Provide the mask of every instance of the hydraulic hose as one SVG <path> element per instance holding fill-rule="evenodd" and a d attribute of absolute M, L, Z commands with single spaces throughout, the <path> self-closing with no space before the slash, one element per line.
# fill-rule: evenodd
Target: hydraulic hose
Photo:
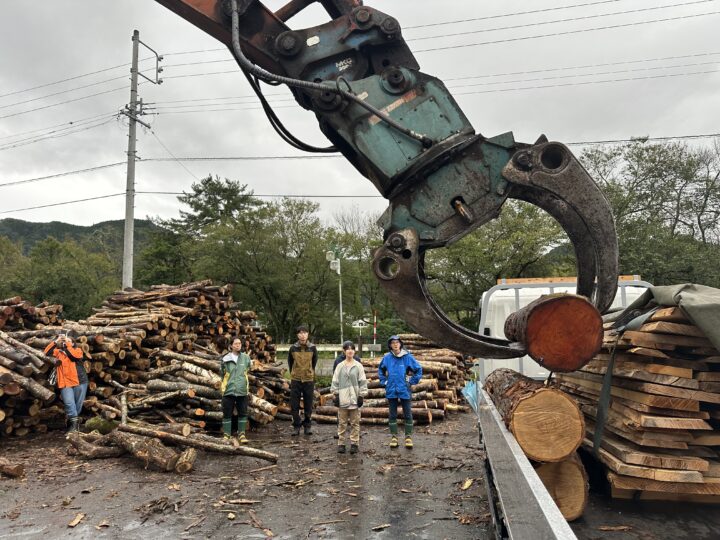
<path fill-rule="evenodd" d="M 425 148 L 431 147 L 434 143 L 429 137 L 403 126 L 381 111 L 353 94 L 336 86 L 300 80 L 271 73 L 250 61 L 243 53 L 240 45 L 239 14 L 237 0 L 231 0 L 232 42 L 232 49 L 236 60 L 242 69 L 262 80 L 272 82 L 276 82 L 303 89 L 324 92 L 332 92 L 364 108 L 398 131 L 421 142 Z"/>

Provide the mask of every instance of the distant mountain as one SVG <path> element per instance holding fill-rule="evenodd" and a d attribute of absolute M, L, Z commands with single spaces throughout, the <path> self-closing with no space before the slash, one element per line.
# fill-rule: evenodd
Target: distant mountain
<path fill-rule="evenodd" d="M 100 222 L 91 226 L 80 226 L 56 221 L 44 223 L 39 223 L 9 218 L 0 219 L 0 236 L 5 236 L 15 243 L 22 243 L 23 254 L 28 254 L 34 245 L 38 242 L 52 236 L 61 241 L 74 240 L 92 251 L 95 246 L 98 251 L 106 251 L 113 255 L 121 255 L 123 250 L 124 221 L 120 220 Z M 156 226 L 147 220 L 135 220 L 134 238 L 135 242 L 135 253 L 139 253 L 147 242 L 149 234 Z"/>

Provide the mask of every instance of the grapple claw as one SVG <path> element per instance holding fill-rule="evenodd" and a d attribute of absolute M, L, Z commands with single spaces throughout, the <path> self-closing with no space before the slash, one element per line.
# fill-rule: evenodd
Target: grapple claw
<path fill-rule="evenodd" d="M 613 302 L 617 289 L 618 261 L 618 247 L 614 221 L 609 204 L 596 184 L 568 148 L 558 142 L 545 142 L 518 151 L 502 170 L 502 176 L 512 184 L 510 197 L 533 203 L 550 213 L 563 227 L 573 243 L 577 257 L 578 275 L 578 293 L 590 298 L 601 313 L 605 312 Z"/>
<path fill-rule="evenodd" d="M 424 264 L 424 252 L 420 248 L 417 232 L 413 229 L 404 229 L 392 233 L 383 245 L 375 251 L 373 259 L 373 269 L 383 289 L 397 309 L 401 312 L 404 319 L 414 330 L 437 344 L 480 357 L 507 358 L 519 357 L 526 354 L 525 348 L 520 344 L 501 339 L 488 337 L 469 330 L 452 322 L 431 297 L 426 288 L 423 268 Z"/>

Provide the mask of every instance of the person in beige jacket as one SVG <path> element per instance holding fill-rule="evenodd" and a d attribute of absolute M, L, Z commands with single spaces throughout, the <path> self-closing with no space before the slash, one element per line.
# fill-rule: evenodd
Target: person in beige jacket
<path fill-rule="evenodd" d="M 338 453 L 345 453 L 346 449 L 344 437 L 349 424 L 350 427 L 350 454 L 357 453 L 359 447 L 360 431 L 360 408 L 363 403 L 363 399 L 368 390 L 367 381 L 364 369 L 361 363 L 354 359 L 355 345 L 348 341 L 343 344 L 345 359 L 336 366 L 332 379 L 331 390 L 335 398 L 335 403 L 338 408 Z"/>

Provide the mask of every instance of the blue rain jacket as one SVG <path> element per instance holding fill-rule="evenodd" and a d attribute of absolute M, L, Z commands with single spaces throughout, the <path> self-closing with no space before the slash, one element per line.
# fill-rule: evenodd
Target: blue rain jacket
<path fill-rule="evenodd" d="M 392 351 L 385 354 L 378 368 L 379 379 L 386 391 L 386 398 L 411 399 L 411 393 L 410 386 L 418 384 L 422 376 L 422 367 L 414 357 L 407 351 L 402 349 L 397 357 Z M 410 375 L 409 382 L 406 378 Z"/>

